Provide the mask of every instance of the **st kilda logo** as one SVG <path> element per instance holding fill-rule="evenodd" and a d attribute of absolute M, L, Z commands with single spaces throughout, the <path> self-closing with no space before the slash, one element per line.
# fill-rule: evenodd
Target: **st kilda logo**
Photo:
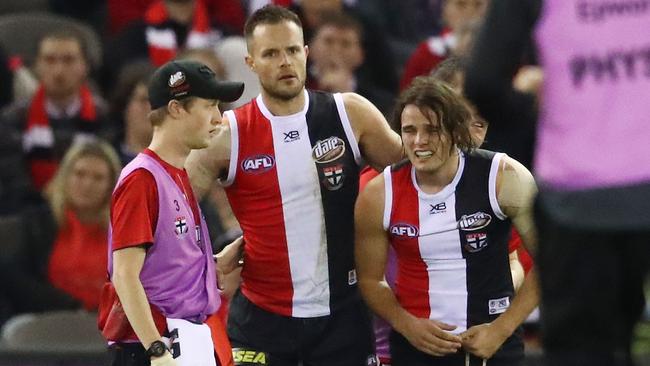
<path fill-rule="evenodd" d="M 317 141 L 312 149 L 312 158 L 318 163 L 326 163 L 334 161 L 338 159 L 344 155 L 345 151 L 345 144 L 343 140 L 335 136 L 333 136 L 322 140 Z"/>
<path fill-rule="evenodd" d="M 275 164 L 274 156 L 263 154 L 265 155 L 257 155 L 246 158 L 241 164 L 241 166 L 244 172 L 255 174 L 259 174 L 264 173 L 272 169 Z"/>

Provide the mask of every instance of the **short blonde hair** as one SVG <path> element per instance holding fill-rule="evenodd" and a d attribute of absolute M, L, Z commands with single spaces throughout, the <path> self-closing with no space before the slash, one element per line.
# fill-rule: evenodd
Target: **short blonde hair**
<path fill-rule="evenodd" d="M 168 104 L 161 107 L 153 110 L 149 113 L 148 117 L 152 125 L 153 126 L 157 126 L 161 125 L 169 113 L 168 110 Z M 197 100 L 197 97 L 192 96 L 177 100 L 187 112 L 192 106 L 193 102 Z"/>
<path fill-rule="evenodd" d="M 98 139 L 86 142 L 81 142 L 73 144 L 67 151 L 63 158 L 55 175 L 45 189 L 45 196 L 49 204 L 56 222 L 59 227 L 65 225 L 65 210 L 69 200 L 65 186 L 76 162 L 81 158 L 90 156 L 102 159 L 108 166 L 110 171 L 111 187 L 113 187 L 117 181 L 121 170 L 121 164 L 118 156 L 114 148 L 106 142 Z M 106 198 L 102 208 L 104 220 L 104 224 L 108 225 L 110 208 L 110 191 Z"/>

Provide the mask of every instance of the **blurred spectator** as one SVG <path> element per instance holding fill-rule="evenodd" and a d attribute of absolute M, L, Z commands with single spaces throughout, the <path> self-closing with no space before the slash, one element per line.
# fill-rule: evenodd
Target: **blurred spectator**
<path fill-rule="evenodd" d="M 309 45 L 310 49 L 307 88 L 316 89 L 332 92 L 356 92 L 367 98 L 386 115 L 392 106 L 392 94 L 383 91 L 376 81 L 368 78 L 367 74 L 359 73 L 359 69 L 364 61 L 364 52 L 361 45 L 363 36 L 361 25 L 352 17 L 344 13 L 325 13 L 321 18 L 320 23 Z"/>
<path fill-rule="evenodd" d="M 98 136 L 110 139 L 114 131 L 107 120 L 103 101 L 93 94 L 87 85 L 88 65 L 86 49 L 83 38 L 73 31 L 57 31 L 44 36 L 39 43 L 35 69 L 40 82 L 40 86 L 31 100 L 25 101 L 18 101 L 4 111 L 1 122 L 5 135 L 6 142 L 0 163 L 4 166 L 14 166 L 13 172 L 0 173 L 0 180 L 3 191 L 0 195 L 9 197 L 10 203 L 25 196 L 25 189 L 31 187 L 40 192 L 54 174 L 60 159 L 74 140 L 93 138 Z"/>
<path fill-rule="evenodd" d="M 379 26 L 392 38 L 415 45 L 415 44 L 433 34 L 439 33 L 441 29 L 440 18 L 440 3 L 445 0 L 402 0 L 398 1 L 390 0 L 359 0 L 357 7 L 365 16 L 374 19 Z"/>
<path fill-rule="evenodd" d="M 93 27 L 98 34 L 103 34 L 105 29 L 106 9 L 105 0 L 48 0 L 50 10 L 54 13 L 76 19 L 85 23 Z"/>
<path fill-rule="evenodd" d="M 111 102 L 111 116 L 114 121 L 119 122 L 121 133 L 117 145 L 117 150 L 123 167 L 150 144 L 153 131 L 151 123 L 148 117 L 151 110 L 149 102 L 147 84 L 155 68 L 145 61 L 141 61 L 126 66 L 122 71 L 118 80 Z"/>
<path fill-rule="evenodd" d="M 444 60 L 447 56 L 453 52 L 457 42 L 456 33 L 467 23 L 482 18 L 487 7 L 488 0 L 444 0 L 442 8 L 442 18 L 445 28 L 438 34 L 427 39 L 419 44 L 417 48 L 405 65 L 400 83 L 400 90 L 407 88 L 415 77 L 427 74 L 435 68 L 437 64 Z"/>
<path fill-rule="evenodd" d="M 265 5 L 272 4 L 285 7 L 289 7 L 293 2 L 292 0 L 243 0 L 246 6 L 246 10 L 248 15 L 252 14 L 257 10 L 265 6 Z"/>
<path fill-rule="evenodd" d="M 107 231 L 110 196 L 120 170 L 119 159 L 109 143 L 98 141 L 74 144 L 66 154 L 55 177 L 48 186 L 46 191 L 47 205 L 27 207 L 21 212 L 24 236 L 22 242 L 13 244 L 18 247 L 15 258 L 2 258 L 7 263 L 0 263 L 1 286 L 14 314 L 80 308 L 91 310 L 97 309 L 101 288 L 106 279 L 107 257 Z"/>
<path fill-rule="evenodd" d="M 147 9 L 155 0 L 107 0 L 108 16 L 108 36 L 116 35 L 132 22 L 139 20 L 143 17 Z M 206 8 L 212 19 L 224 29 L 226 34 L 241 34 L 243 31 L 243 25 L 245 21 L 245 13 L 241 2 L 236 0 L 205 0 Z"/>
<path fill-rule="evenodd" d="M 372 80 L 381 91 L 389 94 L 391 98 L 395 96 L 398 83 L 397 70 L 386 35 L 372 20 L 365 18 L 353 7 L 349 6 L 342 0 L 301 0 L 299 4 L 295 3 L 291 6 L 291 10 L 295 11 L 301 19 L 304 32 L 304 38 L 307 42 L 312 39 L 322 20 L 324 15 L 334 12 L 345 13 L 352 17 L 362 26 L 362 47 L 364 55 L 364 60 L 357 73 L 358 77 L 368 80 Z"/>
<path fill-rule="evenodd" d="M 208 67 L 215 73 L 215 77 L 219 80 L 226 80 L 226 72 L 223 63 L 213 50 L 209 49 L 190 49 L 182 52 L 178 55 L 177 59 L 189 59 L 200 62 Z"/>
<path fill-rule="evenodd" d="M 232 109 L 233 109 L 245 104 L 260 94 L 261 88 L 259 80 L 257 76 L 244 61 L 248 53 L 246 42 L 244 38 L 235 36 L 226 38 L 219 43 L 215 49 L 216 54 L 223 63 L 227 80 L 245 82 L 245 89 L 243 95 L 238 101 L 229 104 Z"/>
<path fill-rule="evenodd" d="M 187 48 L 207 48 L 212 47 L 222 35 L 220 30 L 213 28 L 204 0 L 161 0 L 153 3 L 148 7 L 142 19 L 134 23 L 125 30 L 118 39 L 115 50 L 119 49 L 123 52 L 126 59 L 143 57 L 149 59 L 154 66 L 159 66 L 174 58 L 179 50 Z"/>
<path fill-rule="evenodd" d="M 137 59 L 147 59 L 155 66 L 159 66 L 175 58 L 178 52 L 187 49 L 213 49 L 224 35 L 231 34 L 232 30 L 216 22 L 210 13 L 207 5 L 209 0 L 156 0 L 149 5 L 143 17 L 133 22 L 115 37 L 111 42 L 110 52 L 106 54 L 103 86 L 109 90 L 113 80 L 123 65 Z"/>

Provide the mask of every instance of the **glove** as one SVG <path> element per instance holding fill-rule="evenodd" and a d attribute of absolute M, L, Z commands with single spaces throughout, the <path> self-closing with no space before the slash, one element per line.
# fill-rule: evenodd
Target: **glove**
<path fill-rule="evenodd" d="M 166 352 L 165 355 L 155 359 L 151 359 L 151 366 L 177 366 L 177 364 L 170 352 Z"/>

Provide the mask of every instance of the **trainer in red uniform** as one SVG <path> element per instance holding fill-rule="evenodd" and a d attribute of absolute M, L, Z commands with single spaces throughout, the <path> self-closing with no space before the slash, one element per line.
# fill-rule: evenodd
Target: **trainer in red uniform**
<path fill-rule="evenodd" d="M 188 160 L 188 168 L 192 182 L 198 191 L 205 191 L 218 175 L 225 186 L 232 209 L 242 228 L 245 240 L 241 290 L 233 298 L 230 309 L 228 331 L 232 344 L 235 363 L 246 362 L 246 358 L 263 359 L 273 365 L 296 365 L 363 366 L 376 364 L 369 315 L 358 293 L 353 254 L 353 207 L 358 193 L 359 169 L 364 160 L 379 169 L 401 158 L 400 138 L 391 130 L 382 115 L 370 102 L 354 93 L 334 94 L 305 90 L 307 50 L 300 21 L 293 12 L 277 6 L 267 6 L 255 12 L 244 27 L 249 54 L 245 60 L 259 78 L 263 93 L 248 104 L 225 114 L 222 132 L 207 151 L 194 151 Z"/>
<path fill-rule="evenodd" d="M 215 127 L 220 121 L 219 101 L 233 102 L 243 93 L 243 83 L 223 83 L 216 81 L 214 74 L 207 66 L 193 61 L 173 61 L 164 65 L 155 72 L 149 85 L 149 96 L 152 109 L 150 116 L 154 131 L 150 146 L 122 170 L 112 198 L 109 238 L 109 273 L 111 282 L 106 286 L 101 306 L 99 324 L 103 334 L 109 342 L 114 365 L 216 366 L 211 330 L 204 321 L 219 309 L 220 299 L 217 287 L 214 261 L 208 231 L 184 167 L 185 161 L 191 150 L 205 148 L 216 131 Z"/>

